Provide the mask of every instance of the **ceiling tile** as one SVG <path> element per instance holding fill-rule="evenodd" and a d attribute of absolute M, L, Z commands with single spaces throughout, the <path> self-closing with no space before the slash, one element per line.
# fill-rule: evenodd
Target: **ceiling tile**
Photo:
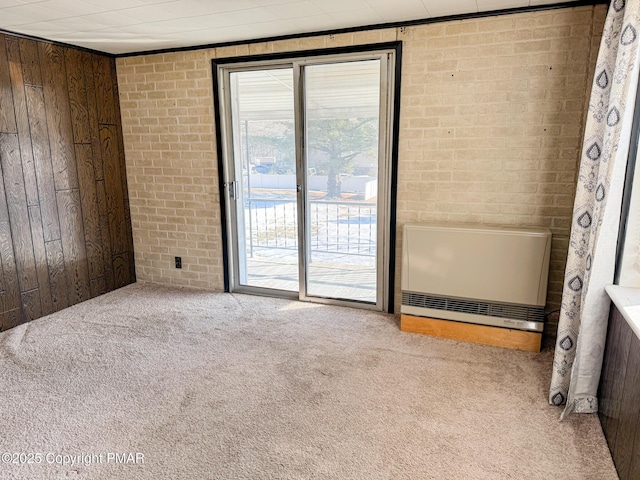
<path fill-rule="evenodd" d="M 236 11 L 213 14 L 194 17 L 194 21 L 204 28 L 210 28 L 229 27 L 276 21 L 281 20 L 278 16 L 268 10 L 264 6 L 240 11 Z"/>
<path fill-rule="evenodd" d="M 394 3 L 386 0 L 367 0 L 370 5 L 388 22 L 403 20 L 412 20 L 426 18 L 430 17 L 430 13 L 420 0 L 406 0 L 399 4 Z"/>
<path fill-rule="evenodd" d="M 121 30 L 116 28 L 106 28 L 100 30 L 94 31 L 90 40 L 87 39 L 86 32 L 70 32 L 64 34 L 64 41 L 75 44 L 79 40 L 84 40 L 95 42 L 118 40 L 130 37 L 130 33 Z"/>
<path fill-rule="evenodd" d="M 256 8 L 239 11 L 229 12 L 223 14 L 229 25 L 247 25 L 271 22 L 277 22 L 282 19 L 279 18 L 264 7 L 260 7 Z"/>
<path fill-rule="evenodd" d="M 160 8 L 161 4 L 166 3 L 170 3 L 177 0 L 81 0 L 84 2 L 100 8 L 104 11 L 111 11 L 131 8 L 148 5 L 156 5 Z M 197 0 L 186 0 L 190 3 Z M 214 0 L 210 3 L 218 3 Z"/>
<path fill-rule="evenodd" d="M 191 18 L 168 21 L 154 22 L 122 27 L 121 31 L 154 37 L 165 35 L 172 35 L 178 33 L 198 30 L 202 31 L 202 27 Z"/>
<path fill-rule="evenodd" d="M 101 51 L 108 51 L 115 54 L 125 53 L 133 51 L 144 51 L 149 50 L 148 46 L 153 44 L 153 49 L 172 48 L 178 45 L 178 38 L 157 38 L 145 36 L 137 36 L 133 39 L 130 33 L 118 32 L 115 29 L 108 32 L 102 31 L 93 35 L 89 39 L 86 35 L 81 39 L 77 39 L 70 35 L 70 38 L 66 40 L 68 43 L 72 42 L 76 45 Z M 60 41 L 65 41 L 63 36 Z"/>
<path fill-rule="evenodd" d="M 46 8 L 64 15 L 66 17 L 79 16 L 81 15 L 97 13 L 105 10 L 104 6 L 95 5 L 78 0 L 46 0 L 32 5 L 37 8 Z"/>
<path fill-rule="evenodd" d="M 143 1 L 139 0 L 109 0 L 108 2 L 104 0 L 82 0 L 86 3 L 93 5 L 97 7 L 103 7 L 103 11 L 110 11 L 134 7 L 144 5 Z M 165 1 L 171 1 L 169 0 L 162 0 Z"/>
<path fill-rule="evenodd" d="M 507 9 L 511 8 L 524 7 L 529 5 L 529 0 L 476 0 L 477 2 L 478 11 L 487 11 L 496 10 Z"/>
<path fill-rule="evenodd" d="M 12 7 L 6 8 L 2 10 L 2 15 L 16 15 L 28 18 L 31 23 L 45 21 L 49 21 L 61 18 L 65 18 L 69 16 L 67 13 L 50 9 L 37 4 L 22 4 Z"/>
<path fill-rule="evenodd" d="M 168 3 L 163 3 L 161 7 L 154 5 L 145 5 L 132 8 L 118 10 L 118 13 L 139 21 L 140 22 L 154 22 L 192 16 L 197 14 L 196 8 L 192 2 L 187 6 L 176 0 Z"/>
<path fill-rule="evenodd" d="M 288 20 L 276 20 L 269 22 L 257 23 L 250 25 L 245 25 L 240 28 L 226 27 L 215 30 L 215 40 L 209 43 L 233 41 L 245 40 L 285 35 L 297 32 L 294 27 Z"/>
<path fill-rule="evenodd" d="M 33 22 L 33 19 L 28 16 L 9 12 L 5 9 L 0 9 L 0 18 L 2 19 L 2 23 L 0 28 L 6 28 L 10 29 L 10 27 L 18 25 L 28 24 Z"/>
<path fill-rule="evenodd" d="M 369 3 L 365 0 L 352 0 L 348 1 L 340 0 L 311 0 L 314 4 L 318 6 L 323 12 L 331 14 L 345 11 L 363 9 L 370 7 Z"/>
<path fill-rule="evenodd" d="M 329 30 L 330 29 L 335 28 L 335 21 L 329 14 L 321 14 L 319 15 L 299 18 L 292 21 L 295 25 L 295 32 L 309 32 Z"/>
<path fill-rule="evenodd" d="M 17 2 L 16 2 L 12 0 L 0 0 L 0 9 L 11 7 L 15 6 Z"/>
<path fill-rule="evenodd" d="M 47 22 L 35 22 L 29 24 L 29 28 L 30 34 L 39 37 L 50 38 L 55 35 L 68 33 L 73 31 L 67 28 L 56 25 L 58 24 Z"/>
<path fill-rule="evenodd" d="M 138 2 L 145 5 L 158 5 L 171 2 L 174 0 L 135 0 Z M 212 3 L 219 2 L 225 2 L 225 0 L 211 0 Z M 178 0 L 183 2 L 184 3 L 192 3 L 191 0 Z"/>
<path fill-rule="evenodd" d="M 367 25 L 379 24 L 383 22 L 382 16 L 370 7 L 368 8 L 341 12 L 330 15 L 339 25 L 343 27 Z"/>
<path fill-rule="evenodd" d="M 300 2 L 278 5 L 274 5 L 266 8 L 280 18 L 284 19 L 288 19 L 313 16 L 324 13 L 315 5 L 309 1 L 298 1 Z"/>
<path fill-rule="evenodd" d="M 257 4 L 254 0 L 235 0 L 231 1 L 219 0 L 190 0 L 188 4 L 194 4 L 194 8 L 201 14 L 217 13 L 246 10 L 260 7 L 261 5 Z"/>
<path fill-rule="evenodd" d="M 296 3 L 301 0 L 253 0 L 256 5 L 261 6 L 267 6 L 280 5 L 287 4 Z"/>
<path fill-rule="evenodd" d="M 383 23 L 517 7 L 555 3 L 560 0 L 288 0 L 0 0 L 0 27 L 14 32 L 37 36 L 112 53 L 136 52 L 164 48 L 190 46 L 321 31 Z"/>
<path fill-rule="evenodd" d="M 112 12 L 104 12 L 91 15 L 86 15 L 78 18 L 86 19 L 87 21 L 99 23 L 107 27 L 115 28 L 142 23 L 139 20 L 129 17 L 118 11 L 114 11 Z"/>
<path fill-rule="evenodd" d="M 451 15 L 463 13 L 477 13 L 477 9 L 476 0 L 456 0 L 453 2 L 450 0 L 422 0 L 422 2 L 431 16 L 434 17 Z"/>
<path fill-rule="evenodd" d="M 97 30 L 104 29 L 105 25 L 98 22 L 88 20 L 84 18 L 80 17 L 72 17 L 68 18 L 56 20 L 55 25 L 68 30 L 72 32 L 76 31 L 79 32 L 89 32 Z M 31 28 L 31 24 L 29 27 Z"/>
<path fill-rule="evenodd" d="M 0 9 L 4 8 L 11 7 L 21 4 L 36 3 L 42 0 L 0 0 Z"/>

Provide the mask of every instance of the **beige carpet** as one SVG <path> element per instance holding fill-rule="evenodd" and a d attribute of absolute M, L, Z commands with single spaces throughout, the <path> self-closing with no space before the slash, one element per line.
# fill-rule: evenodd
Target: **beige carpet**
<path fill-rule="evenodd" d="M 577 479 L 617 479 L 596 415 L 574 417 L 559 423 L 560 410 L 546 404 L 552 353 L 533 354 L 468 344 L 400 332 L 394 317 L 357 310 L 241 295 L 217 294 L 136 284 L 0 334 L 0 479 Z M 12 453 L 41 453 L 43 457 L 6 455 Z M 40 464 L 14 464 L 4 461 L 36 461 Z M 134 455 L 115 459 L 114 453 Z"/>

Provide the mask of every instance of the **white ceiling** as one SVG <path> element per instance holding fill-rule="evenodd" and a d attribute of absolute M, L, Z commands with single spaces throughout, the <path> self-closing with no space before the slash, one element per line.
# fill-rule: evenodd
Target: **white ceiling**
<path fill-rule="evenodd" d="M 115 54 L 218 43 L 345 28 L 520 7 L 558 3 L 558 0 L 0 0 L 0 29 L 35 36 Z"/>

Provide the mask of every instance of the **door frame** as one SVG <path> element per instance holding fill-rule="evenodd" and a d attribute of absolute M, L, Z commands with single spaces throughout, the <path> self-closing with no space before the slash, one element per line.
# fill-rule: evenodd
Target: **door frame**
<path fill-rule="evenodd" d="M 349 53 L 365 59 L 367 54 L 376 55 L 390 52 L 389 70 L 386 77 L 392 84 L 388 89 L 386 103 L 388 110 L 381 121 L 390 122 L 391 128 L 380 129 L 380 143 L 387 135 L 385 148 L 388 160 L 385 185 L 377 190 L 386 193 L 378 198 L 378 208 L 386 217 L 386 223 L 378 236 L 378 246 L 384 248 L 382 255 L 378 255 L 377 270 L 384 269 L 380 277 L 384 285 L 378 285 L 376 305 L 367 302 L 349 301 L 307 296 L 301 281 L 301 292 L 271 291 L 256 287 L 242 286 L 242 292 L 263 295 L 306 300 L 337 305 L 356 306 L 393 313 L 395 284 L 396 213 L 398 147 L 402 42 L 392 42 L 339 48 L 212 59 L 212 72 L 217 153 L 222 242 L 223 246 L 224 288 L 227 293 L 232 289 L 232 281 L 238 273 L 236 264 L 230 260 L 238 248 L 230 237 L 232 212 L 235 207 L 227 203 L 227 190 L 230 177 L 225 164 L 225 148 L 233 144 L 232 134 L 225 125 L 224 117 L 229 107 L 226 96 L 221 95 L 225 71 L 230 68 L 234 70 L 281 67 L 293 63 L 316 63 L 348 61 Z M 298 194 L 299 221 L 306 215 L 305 180 L 305 172 L 298 168 L 297 184 L 303 187 Z M 301 96 L 294 97 L 297 122 L 304 122 Z M 299 245 L 300 259 L 306 261 L 304 245 Z M 294 83 L 301 81 L 298 69 L 294 68 Z M 298 149 L 304 149 L 303 142 L 296 142 Z M 303 275 L 304 263 L 300 261 L 300 274 Z M 297 151 L 298 159 L 305 152 Z M 299 222 L 299 228 L 303 227 L 303 223 Z M 298 83 L 297 89 L 303 87 Z"/>

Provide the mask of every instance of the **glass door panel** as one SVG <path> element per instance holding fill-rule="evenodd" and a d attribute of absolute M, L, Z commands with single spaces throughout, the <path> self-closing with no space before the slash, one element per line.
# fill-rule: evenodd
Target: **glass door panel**
<path fill-rule="evenodd" d="M 304 85 L 306 189 L 306 295 L 310 296 L 376 303 L 378 283 L 377 267 L 378 261 L 378 181 L 380 113 L 380 59 L 304 66 Z"/>
<path fill-rule="evenodd" d="M 293 68 L 271 69 L 231 72 L 229 77 L 231 117 L 232 121 L 234 181 L 231 188 L 235 209 L 236 262 L 234 266 L 238 285 L 296 292 L 299 288 L 298 235 L 293 80 Z"/>

